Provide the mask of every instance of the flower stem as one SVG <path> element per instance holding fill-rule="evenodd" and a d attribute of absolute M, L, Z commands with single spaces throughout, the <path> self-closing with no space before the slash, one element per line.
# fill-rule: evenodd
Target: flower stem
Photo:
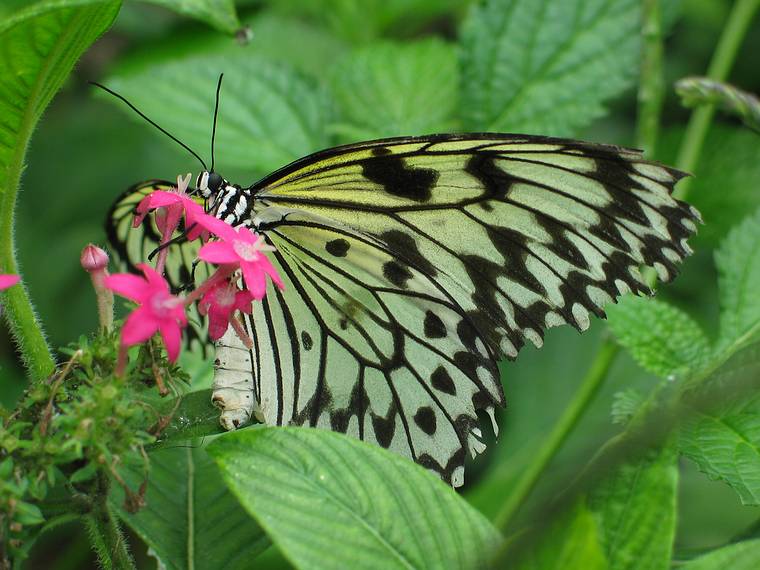
<path fill-rule="evenodd" d="M 760 0 L 736 0 L 720 38 L 708 68 L 707 77 L 713 80 L 722 81 L 726 79 L 735 59 L 737 52 L 760 5 Z M 714 103 L 700 107 L 692 112 L 679 152 L 676 164 L 677 168 L 688 172 L 693 171 L 698 162 L 707 133 L 715 111 Z M 690 187 L 691 179 L 685 179 L 680 184 L 675 196 L 681 199 L 685 198 Z"/>
<path fill-rule="evenodd" d="M 655 155 L 660 122 L 660 117 L 665 90 L 665 84 L 663 74 L 663 55 L 661 9 L 659 0 L 643 0 L 642 36 L 643 44 L 638 99 L 637 146 L 645 151 L 646 155 L 651 158 Z"/>
<path fill-rule="evenodd" d="M 45 338 L 42 328 L 34 309 L 23 280 L 20 284 L 0 293 L 0 302 L 3 308 L 2 312 L 9 327 L 12 336 L 16 343 L 28 375 L 33 380 L 37 381 L 47 378 L 55 370 L 55 361 Z M 3 178 L 0 182 L 0 273 L 19 274 L 15 253 L 14 230 L 14 217 L 17 194 L 19 190 L 26 144 L 33 128 L 33 122 L 28 122 L 25 117 L 21 127 L 22 134 Z"/>
<path fill-rule="evenodd" d="M 98 495 L 89 513 L 84 516 L 84 521 L 92 546 L 96 553 L 101 566 L 105 570 L 134 570 L 136 566 L 128 550 L 127 543 L 116 518 L 108 505 L 107 499 L 109 483 L 106 475 L 101 473 L 98 477 Z"/>
<path fill-rule="evenodd" d="M 529 496 L 542 474 L 568 437 L 594 398 L 599 388 L 603 383 L 620 348 L 610 339 L 605 339 L 596 355 L 595 359 L 568 406 L 536 454 L 534 459 L 522 475 L 508 499 L 494 519 L 494 524 L 504 532 L 508 531 L 517 513 Z"/>

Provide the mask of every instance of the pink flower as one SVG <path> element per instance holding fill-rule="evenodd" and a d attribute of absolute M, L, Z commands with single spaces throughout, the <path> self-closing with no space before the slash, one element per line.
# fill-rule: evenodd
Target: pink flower
<path fill-rule="evenodd" d="M 18 275 L 8 274 L 0 274 L 0 290 L 6 289 L 14 285 L 20 281 L 20 277 Z"/>
<path fill-rule="evenodd" d="M 246 287 L 252 294 L 255 299 L 261 299 L 265 295 L 267 274 L 282 289 L 284 285 L 276 270 L 263 252 L 272 251 L 273 247 L 263 243 L 263 237 L 256 234 L 246 227 L 233 228 L 219 219 L 207 227 L 218 235 L 221 240 L 207 243 L 199 251 L 199 257 L 205 261 L 217 264 L 239 266 L 243 274 Z"/>
<path fill-rule="evenodd" d="M 128 274 L 119 274 L 110 276 L 105 279 L 105 286 L 118 294 L 137 302 L 140 306 L 128 316 L 122 330 L 121 343 L 126 347 L 141 343 L 148 339 L 158 331 L 162 337 L 170 360 L 175 361 L 180 351 L 181 337 L 181 328 L 187 325 L 183 299 L 170 294 L 168 284 L 160 274 L 146 264 L 137 265 L 144 272 L 144 278 Z"/>
<path fill-rule="evenodd" d="M 226 280 L 219 280 L 209 289 L 208 289 L 199 303 L 198 310 L 201 315 L 209 315 L 209 336 L 212 341 L 216 341 L 223 336 L 234 316 L 236 311 L 240 311 L 250 314 L 252 310 L 253 294 L 247 290 L 239 290 L 236 284 Z"/>

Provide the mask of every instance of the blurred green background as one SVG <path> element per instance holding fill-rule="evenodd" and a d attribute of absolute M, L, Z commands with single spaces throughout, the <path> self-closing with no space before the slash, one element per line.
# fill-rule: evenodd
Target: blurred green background
<path fill-rule="evenodd" d="M 31 143 L 17 213 L 17 247 L 22 271 L 53 346 L 61 346 L 95 330 L 97 316 L 89 280 L 78 264 L 79 252 L 88 241 L 104 245 L 103 219 L 112 200 L 131 184 L 147 178 L 174 178 L 179 173 L 198 170 L 198 165 L 182 150 L 146 124 L 122 111 L 87 84 L 88 79 L 109 83 L 110 75 L 140 70 L 158 61 L 174 61 L 193 54 L 253 57 L 262 62 L 262 73 L 281 64 L 298 69 L 310 94 L 350 108 L 350 102 L 336 100 L 349 95 L 329 93 L 330 74 L 350 74 L 350 68 L 341 68 L 346 59 L 378 40 L 408 41 L 431 37 L 453 43 L 469 2 L 455 0 L 415 2 L 416 10 L 406 13 L 401 2 L 389 2 L 382 13 L 366 15 L 358 1 L 250 1 L 236 3 L 241 21 L 251 28 L 251 41 L 245 44 L 206 25 L 152 4 L 126 1 L 114 27 L 88 52 L 44 116 Z M 584 373 L 606 328 L 598 321 L 585 336 L 565 329 L 549 331 L 543 350 L 525 349 L 517 362 L 502 365 L 508 407 L 501 416 L 502 434 L 500 443 L 470 468 L 465 497 L 490 516 L 502 491 L 514 481 L 542 436 L 553 424 Z M 760 138 L 733 120 L 719 117 L 709 135 L 690 198 L 703 212 L 706 224 L 692 244 L 697 253 L 686 262 L 680 279 L 659 291 L 662 297 L 688 311 L 708 332 L 716 325 L 717 305 L 712 252 L 731 226 L 760 205 Z M 704 72 L 732 2 L 728 0 L 684 0 L 665 2 L 669 24 L 665 59 L 668 89 L 658 159 L 672 163 L 689 112 L 680 107 L 671 87 L 675 79 Z M 760 522 L 760 508 L 742 507 L 734 492 L 722 484 L 710 482 L 689 463 L 683 462 L 677 551 L 690 552 L 721 544 Z M 609 416 L 614 393 L 629 387 L 650 388 L 655 380 L 622 355 L 586 418 L 573 434 L 532 499 L 537 502 L 570 478 L 616 429 Z M 94 564 L 81 530 L 72 526 L 44 538 L 35 549 L 29 568 L 82 568 Z M 579 138 L 633 146 L 637 94 L 631 89 L 612 102 L 609 114 L 581 132 Z M 255 147 L 217 147 L 219 170 L 232 180 L 247 185 L 263 174 Z M 731 82 L 750 92 L 760 93 L 760 24 L 753 25 L 731 74 Z M 11 407 L 26 383 L 6 332 L 0 328 L 0 402 Z M 156 77 L 156 105 L 170 106 L 173 93 L 194 91 L 210 105 L 215 85 L 191 76 Z M 362 130 L 328 122 L 328 132 L 305 137 L 304 148 L 283 150 L 283 161 L 337 141 L 358 140 Z M 418 117 L 410 116 L 393 125 L 397 135 L 426 134 Z M 205 133 L 210 130 L 211 116 L 201 104 L 196 128 Z M 284 564 L 275 552 L 268 552 L 257 568 L 277 567 Z M 156 567 L 137 540 L 134 546 L 145 568 Z M 0 6 L 0 18 L 27 2 L 13 1 Z M 225 153 L 235 153 L 234 166 L 225 165 Z M 239 167 L 246 155 L 250 153 L 250 168 Z M 233 81 L 236 69 L 221 70 Z M 295 126 L 282 124 L 270 128 L 288 130 Z M 303 100 L 304 114 L 314 102 Z M 271 95 L 251 92 L 251 99 Z"/>

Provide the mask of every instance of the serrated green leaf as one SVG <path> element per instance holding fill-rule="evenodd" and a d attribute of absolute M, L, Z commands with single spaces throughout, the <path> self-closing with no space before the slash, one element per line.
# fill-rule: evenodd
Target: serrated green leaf
<path fill-rule="evenodd" d="M 121 518 L 154 552 L 168 570 L 215 568 L 250 569 L 253 558 L 269 546 L 270 542 L 255 521 L 248 516 L 225 486 L 217 469 L 203 448 L 189 444 L 183 447 L 158 449 L 150 454 L 150 476 L 145 499 L 147 505 L 134 515 L 126 512 L 123 506 L 123 492 L 117 487 L 111 497 L 111 503 L 117 508 Z M 131 489 L 137 490 L 143 481 L 143 472 L 140 462 L 123 468 L 123 476 Z"/>
<path fill-rule="evenodd" d="M 593 489 L 589 497 L 589 504 L 597 517 L 602 548 L 611 570 L 665 570 L 669 568 L 676 525 L 676 501 L 678 480 L 677 457 L 673 445 L 662 449 L 655 449 L 640 459 L 619 465 Z"/>
<path fill-rule="evenodd" d="M 640 2 L 636 0 L 514 0 L 509 2 L 491 0 L 473 7 L 462 28 L 462 114 L 467 130 L 519 132 L 569 136 L 605 113 L 605 103 L 632 85 L 638 68 L 640 24 Z"/>
<path fill-rule="evenodd" d="M 662 301 L 629 295 L 620 299 L 617 305 L 610 305 L 606 307 L 609 325 L 619 343 L 624 346 L 643 368 L 663 378 L 700 370 L 709 358 L 711 349 L 703 331 L 689 316 L 680 310 Z"/>
<path fill-rule="evenodd" d="M 165 7 L 178 13 L 201 21 L 223 32 L 234 34 L 241 26 L 237 16 L 234 0 L 142 0 L 142 1 Z"/>
<path fill-rule="evenodd" d="M 488 521 L 435 476 L 410 461 L 377 447 L 325 430 L 297 428 L 254 428 L 233 433 L 217 439 L 209 447 L 209 452 L 218 464 L 228 485 L 244 506 L 259 522 L 287 558 L 298 568 L 483 568 L 490 554 L 500 541 L 500 536 Z"/>
<path fill-rule="evenodd" d="M 721 312 L 720 319 L 720 328 L 717 351 L 732 353 L 744 346 L 760 338 L 760 209 L 733 229 L 724 240 L 715 254 L 716 265 L 719 272 L 719 283 Z"/>
<path fill-rule="evenodd" d="M 541 537 L 515 565 L 509 567 L 518 570 L 545 570 L 566 569 L 607 570 L 608 566 L 601 545 L 598 525 L 592 513 L 581 500 L 576 506 L 556 519 L 542 531 Z"/>
<path fill-rule="evenodd" d="M 695 462 L 700 471 L 731 486 L 738 494 L 743 503 L 749 505 L 760 505 L 760 398 L 757 390 L 760 377 L 760 344 L 756 344 L 737 353 L 697 387 L 697 391 L 691 395 L 691 401 L 687 416 L 679 430 L 679 446 L 682 454 Z"/>
<path fill-rule="evenodd" d="M 715 550 L 688 562 L 679 567 L 683 570 L 755 570 L 760 567 L 760 540 L 756 539 L 729 545 Z"/>
<path fill-rule="evenodd" d="M 243 51 L 235 55 L 228 54 L 192 57 L 125 73 L 106 82 L 109 87 L 121 93 L 159 124 L 210 161 L 209 151 L 214 105 L 214 93 L 219 73 L 226 72 L 221 93 L 216 142 L 217 170 L 229 177 L 229 170 L 250 176 L 271 171 L 295 159 L 328 145 L 324 127 L 328 114 L 324 94 L 306 78 L 283 64 L 277 64 Z M 142 120 L 119 101 L 109 96 L 119 108 Z M 199 168 L 194 158 L 189 157 L 188 168 Z M 194 87 L 185 87 L 190 77 Z M 254 181 L 243 180 L 244 185 Z"/>
<path fill-rule="evenodd" d="M 331 75 L 331 85 L 338 111 L 338 122 L 331 128 L 345 141 L 369 140 L 389 136 L 422 134 L 451 131 L 455 125 L 453 117 L 458 101 L 458 72 L 456 51 L 453 46 L 437 40 L 428 40 L 404 45 L 386 43 L 374 44 L 353 53 L 336 66 Z"/>

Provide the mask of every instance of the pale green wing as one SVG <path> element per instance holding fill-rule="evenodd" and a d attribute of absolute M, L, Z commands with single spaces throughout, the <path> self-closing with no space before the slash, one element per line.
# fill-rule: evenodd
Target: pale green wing
<path fill-rule="evenodd" d="M 486 135 L 445 135 L 375 141 L 331 149 L 300 160 L 254 185 L 254 216 L 251 222 L 277 247 L 276 261 L 287 285 L 283 294 L 271 289 L 262 308 L 257 308 L 251 320 L 257 348 L 242 359 L 229 356 L 242 349 L 233 337 L 219 351 L 221 375 L 234 359 L 237 376 L 253 384 L 261 418 L 268 423 L 329 427 L 392 448 L 439 472 L 448 481 L 461 485 L 464 457 L 483 448 L 473 414 L 503 403 L 495 361 L 501 356 L 514 357 L 526 339 L 540 346 L 545 328 L 567 322 L 582 330 L 588 327 L 590 314 L 603 315 L 603 306 L 626 291 L 647 291 L 639 272 L 640 265 L 652 265 L 664 281 L 674 277 L 677 264 L 690 252 L 685 239 L 695 231 L 698 212 L 670 196 L 681 172 L 643 160 L 638 151 L 558 139 L 492 134 Z"/>

